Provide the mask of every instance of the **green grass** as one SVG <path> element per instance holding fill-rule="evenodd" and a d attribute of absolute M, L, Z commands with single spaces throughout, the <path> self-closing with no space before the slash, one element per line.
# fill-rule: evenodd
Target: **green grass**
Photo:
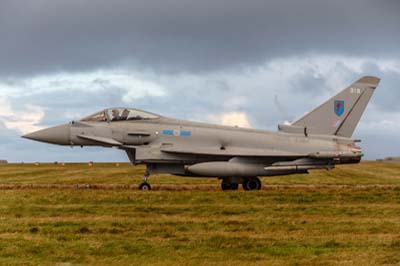
<path fill-rule="evenodd" d="M 12 164 L 0 166 L 0 184 L 53 184 L 68 185 L 89 183 L 94 184 L 140 184 L 145 168 L 141 166 L 132 167 L 129 163 L 110 164 L 100 163 L 92 165 L 71 163 L 66 165 L 42 164 L 38 165 L 28 164 Z M 263 178 L 263 183 L 267 185 L 291 185 L 295 184 L 314 185 L 400 185 L 400 163 L 372 162 L 361 162 L 363 163 L 352 165 L 339 165 L 335 169 L 330 171 L 322 170 L 316 170 L 307 175 L 294 175 Z M 207 178 L 190 178 L 173 176 L 161 174 L 156 174 L 151 176 L 151 183 L 157 185 L 219 185 L 219 180 Z"/>
<path fill-rule="evenodd" d="M 400 164 L 366 162 L 359 165 L 342 166 L 332 171 L 316 171 L 312 175 L 263 178 L 263 183 L 269 185 L 283 185 L 270 189 L 256 192 L 234 191 L 230 192 L 199 190 L 198 186 L 219 186 L 219 181 L 212 179 L 193 179 L 162 175 L 152 176 L 150 180 L 155 187 L 175 184 L 185 190 L 179 191 L 157 191 L 145 192 L 129 189 L 110 190 L 106 189 L 79 190 L 69 189 L 9 189 L 0 190 L 0 265 L 197 265 L 400 265 Z M 25 185 L 29 184 L 60 185 L 81 183 L 102 184 L 139 184 L 144 167 L 133 167 L 126 164 L 96 164 L 91 167 L 85 164 L 49 165 L 14 165 L 0 166 L 0 185 Z M 296 186 L 292 185 L 321 185 L 325 186 Z M 388 187 L 376 186 L 385 184 L 392 185 Z"/>

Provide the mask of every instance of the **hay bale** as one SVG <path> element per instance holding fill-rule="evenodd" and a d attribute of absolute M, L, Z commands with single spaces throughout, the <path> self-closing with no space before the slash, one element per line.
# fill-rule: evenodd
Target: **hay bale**
<path fill-rule="evenodd" d="M 390 162 L 400 162 L 400 157 L 387 157 L 383 159 L 385 160 L 383 161 Z"/>

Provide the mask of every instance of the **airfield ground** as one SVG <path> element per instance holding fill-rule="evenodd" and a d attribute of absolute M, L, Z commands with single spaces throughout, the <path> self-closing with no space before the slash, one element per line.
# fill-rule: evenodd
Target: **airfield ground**
<path fill-rule="evenodd" d="M 364 162 L 358 165 L 341 166 L 332 171 L 316 171 L 309 175 L 263 178 L 264 190 L 255 192 L 235 191 L 224 192 L 219 190 L 219 181 L 212 179 L 194 179 L 155 174 L 150 179 L 155 191 L 144 192 L 131 189 L 130 185 L 139 185 L 144 167 L 133 167 L 127 164 L 95 164 L 91 166 L 84 164 L 45 164 L 36 166 L 31 164 L 12 164 L 0 166 L 0 265 L 163 265 L 396 265 L 400 265 L 400 163 Z M 91 184 L 93 189 L 73 189 L 76 184 Z"/>

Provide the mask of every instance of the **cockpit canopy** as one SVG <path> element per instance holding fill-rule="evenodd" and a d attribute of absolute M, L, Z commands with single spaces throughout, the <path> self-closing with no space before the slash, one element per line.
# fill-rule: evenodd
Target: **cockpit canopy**
<path fill-rule="evenodd" d="M 136 109 L 122 108 L 111 108 L 99 112 L 82 119 L 81 121 L 84 122 L 111 122 L 116 121 L 137 120 L 148 120 L 155 119 L 159 118 L 159 116 L 155 114 Z"/>

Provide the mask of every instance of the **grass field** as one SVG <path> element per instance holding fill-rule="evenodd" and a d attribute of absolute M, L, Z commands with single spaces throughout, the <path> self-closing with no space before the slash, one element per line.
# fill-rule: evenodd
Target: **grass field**
<path fill-rule="evenodd" d="M 144 192 L 130 189 L 128 185 L 139 184 L 144 171 L 144 167 L 133 167 L 127 164 L 93 164 L 42 165 L 14 164 L 0 166 L 0 265 L 197 265 L 400 265 L 400 163 L 364 162 L 358 165 L 341 166 L 332 171 L 316 171 L 309 175 L 297 175 L 262 179 L 266 189 L 257 192 L 233 191 L 219 191 L 219 181 L 214 179 L 195 179 L 156 174 L 149 179 L 156 191 Z M 74 185 L 87 183 L 104 189 L 74 190 Z"/>

